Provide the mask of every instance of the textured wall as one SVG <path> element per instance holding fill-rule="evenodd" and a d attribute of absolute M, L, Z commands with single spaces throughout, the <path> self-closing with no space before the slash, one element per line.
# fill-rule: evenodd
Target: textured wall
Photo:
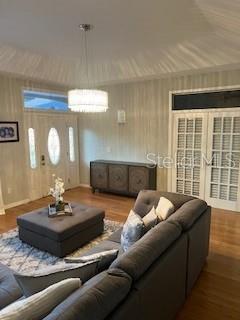
<path fill-rule="evenodd" d="M 167 78 L 159 80 L 134 83 L 122 84 L 111 86 L 105 88 L 109 93 L 109 99 L 110 110 L 105 114 L 80 115 L 80 154 L 81 162 L 80 175 L 81 183 L 85 184 L 89 184 L 89 161 L 97 159 L 125 160 L 130 161 L 146 161 L 146 156 L 149 152 L 164 156 L 168 156 L 168 124 L 169 102 L 169 91 L 175 90 L 205 88 L 223 86 L 240 85 L 240 71 L 230 71 L 226 72 L 221 72 L 188 76 L 183 76 Z M 167 169 L 158 169 L 158 189 L 167 190 Z M 127 124 L 123 125 L 117 125 L 117 109 L 126 109 Z"/>
<path fill-rule="evenodd" d="M 240 85 L 240 70 L 221 72 L 198 75 L 173 77 L 159 80 L 115 85 L 106 87 L 109 93 L 110 110 L 106 114 L 76 115 L 79 119 L 80 163 L 80 178 L 82 184 L 89 184 L 89 161 L 102 158 L 103 159 L 138 161 L 146 161 L 146 156 L 148 152 L 158 153 L 162 156 L 166 156 L 168 151 L 168 125 L 169 91 L 174 90 L 224 86 Z M 0 121 L 19 121 L 20 127 L 20 143 L 14 143 L 0 144 L 0 173 L 4 203 L 7 204 L 23 200 L 28 198 L 28 193 L 26 158 L 28 154 L 25 149 L 23 130 L 23 108 L 21 91 L 23 87 L 45 88 L 52 90 L 58 90 L 62 88 L 43 83 L 35 83 L 2 75 L 0 79 Z M 158 189 L 167 189 L 167 172 L 163 169 L 158 169 Z M 126 109 L 127 123 L 123 125 L 117 125 L 117 109 Z M 8 194 L 8 188 L 12 190 Z"/>
<path fill-rule="evenodd" d="M 25 147 L 24 130 L 24 125 L 23 121 L 24 117 L 22 94 L 22 88 L 24 87 L 47 88 L 53 90 L 61 89 L 60 88 L 43 83 L 35 83 L 25 80 L 19 80 L 12 77 L 1 75 L 0 78 L 0 121 L 19 121 L 19 129 L 20 141 L 12 143 L 0 143 L 0 174 L 4 204 L 14 203 L 23 200 L 28 199 L 28 185 L 26 177 L 27 177 L 27 162 L 28 152 Z"/>

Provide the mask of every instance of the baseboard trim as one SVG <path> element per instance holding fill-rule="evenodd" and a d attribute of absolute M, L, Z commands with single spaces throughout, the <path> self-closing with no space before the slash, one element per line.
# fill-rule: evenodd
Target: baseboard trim
<path fill-rule="evenodd" d="M 16 202 L 5 205 L 4 206 L 5 211 L 7 209 L 8 209 L 22 205 L 30 202 L 30 201 L 29 199 L 26 199 Z"/>
<path fill-rule="evenodd" d="M 81 184 L 79 185 L 80 187 L 89 188 L 90 190 L 91 186 L 87 184 Z"/>

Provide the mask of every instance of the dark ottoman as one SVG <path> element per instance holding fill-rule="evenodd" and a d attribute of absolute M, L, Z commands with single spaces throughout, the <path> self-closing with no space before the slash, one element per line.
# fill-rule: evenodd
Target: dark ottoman
<path fill-rule="evenodd" d="M 72 216 L 65 216 L 50 218 L 48 216 L 48 208 L 44 208 L 22 215 L 16 219 L 19 227 L 19 238 L 23 241 L 41 250 L 46 251 L 58 257 L 63 257 L 72 252 L 93 239 L 102 233 L 104 229 L 104 222 L 105 212 L 101 209 L 86 206 L 79 204 L 72 204 L 73 214 Z"/>

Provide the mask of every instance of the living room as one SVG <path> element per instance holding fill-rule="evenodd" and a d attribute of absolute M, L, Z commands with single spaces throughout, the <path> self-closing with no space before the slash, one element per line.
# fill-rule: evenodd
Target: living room
<path fill-rule="evenodd" d="M 0 2 L 0 319 L 94 319 L 123 320 L 134 319 L 235 319 L 240 319 L 240 249 L 240 180 L 239 175 L 240 153 L 240 57 L 239 52 L 240 4 L 237 0 L 223 1 L 209 0 L 137 1 L 55 0 L 45 1 L 16 0 Z"/>

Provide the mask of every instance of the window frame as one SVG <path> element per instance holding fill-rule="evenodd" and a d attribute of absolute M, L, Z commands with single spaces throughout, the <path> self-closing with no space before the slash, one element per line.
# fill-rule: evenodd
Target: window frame
<path fill-rule="evenodd" d="M 75 141 L 75 131 L 73 126 L 68 126 L 68 144 L 69 148 L 68 153 L 69 151 L 69 161 L 72 163 L 76 162 L 76 158 Z M 73 159 L 71 159 L 71 137 L 72 138 L 72 142 L 73 150 L 72 148 L 73 155 Z M 72 135 L 70 135 L 70 131 L 72 131 Z"/>
<path fill-rule="evenodd" d="M 32 127 L 29 127 L 27 131 L 28 133 L 28 155 L 30 167 L 30 169 L 34 170 L 38 168 L 37 154 L 36 143 L 36 133 L 35 135 L 36 130 Z M 35 166 L 32 166 L 31 148 L 30 143 L 30 138 L 29 131 L 32 130 L 33 134 L 34 144 L 35 160 Z"/>
<path fill-rule="evenodd" d="M 43 114 L 41 113 L 62 114 L 71 114 L 73 113 L 69 108 L 65 111 L 61 110 L 43 109 L 25 108 L 25 105 L 24 92 L 27 91 L 31 92 L 30 91 L 42 93 L 46 93 L 58 95 L 63 96 L 67 98 L 67 93 L 66 91 L 54 90 L 45 88 L 31 87 L 27 87 L 23 86 L 21 89 L 22 105 L 23 111 L 25 112 L 34 113 L 38 113 Z"/>

